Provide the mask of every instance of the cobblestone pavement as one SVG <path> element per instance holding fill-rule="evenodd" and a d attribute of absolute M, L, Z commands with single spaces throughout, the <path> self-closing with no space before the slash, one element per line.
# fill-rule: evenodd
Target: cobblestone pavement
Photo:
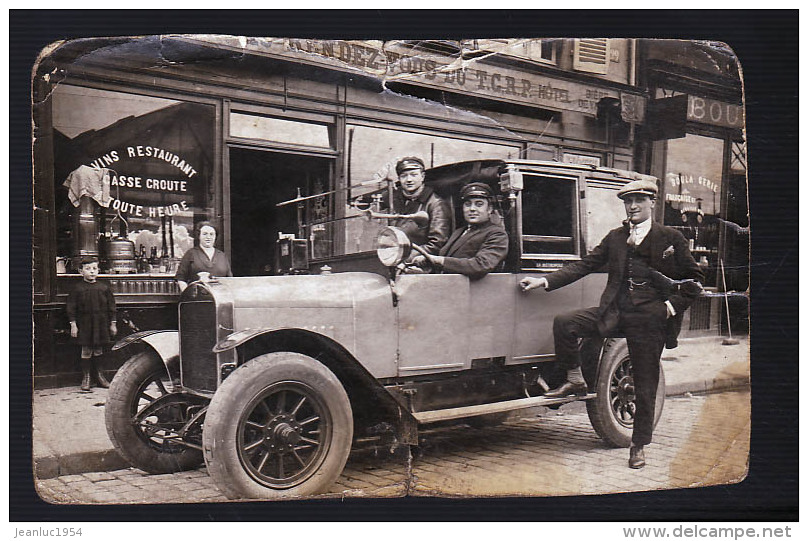
<path fill-rule="evenodd" d="M 581 404 L 567 406 L 557 411 L 545 410 L 538 416 L 514 419 L 493 427 L 479 429 L 460 424 L 423 432 L 420 446 L 409 456 L 405 449 L 392 454 L 387 450 L 362 449 L 353 452 L 346 468 L 327 496 L 332 497 L 463 496 L 467 495 L 486 496 L 586 494 L 650 490 L 739 482 L 747 473 L 750 430 L 750 395 L 748 390 L 716 394 L 668 399 L 651 446 L 646 447 L 647 466 L 639 471 L 627 468 L 628 450 L 608 448 L 595 434 Z M 203 468 L 175 474 L 149 475 L 132 468 L 108 472 L 87 473 L 37 481 L 38 491 L 45 500 L 55 503 L 170 503 L 226 501 Z"/>

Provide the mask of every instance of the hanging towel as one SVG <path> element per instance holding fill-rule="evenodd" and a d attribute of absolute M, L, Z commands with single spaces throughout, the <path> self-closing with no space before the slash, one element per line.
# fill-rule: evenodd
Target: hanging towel
<path fill-rule="evenodd" d="M 82 165 L 69 174 L 63 185 L 68 188 L 68 196 L 74 206 L 78 207 L 81 196 L 87 196 L 93 199 L 102 207 L 109 207 L 110 201 L 110 170 L 105 168 L 94 168 L 86 165 Z"/>

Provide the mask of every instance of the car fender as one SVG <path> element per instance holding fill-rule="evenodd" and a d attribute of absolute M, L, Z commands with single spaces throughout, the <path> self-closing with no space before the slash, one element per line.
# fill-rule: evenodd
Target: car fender
<path fill-rule="evenodd" d="M 396 420 L 399 427 L 399 439 L 401 443 L 417 444 L 417 421 L 405 404 L 401 403 L 344 347 L 331 337 L 307 329 L 287 328 L 246 329 L 232 333 L 216 344 L 212 350 L 217 354 L 236 349 L 240 364 L 265 353 L 277 351 L 292 351 L 310 356 L 320 362 L 332 371 L 344 386 L 354 404 L 373 404 Z"/>
<path fill-rule="evenodd" d="M 161 360 L 165 366 L 170 378 L 174 382 L 180 381 L 179 350 L 179 331 L 175 330 L 149 330 L 147 331 L 141 331 L 130 335 L 118 341 L 112 348 L 113 351 L 119 350 L 136 343 L 142 343 L 147 345 Z"/>
<path fill-rule="evenodd" d="M 249 341 L 257 336 L 273 332 L 279 329 L 275 328 L 266 328 L 262 329 L 245 329 L 232 333 L 221 340 L 213 347 L 212 351 L 217 354 L 225 352 L 235 348 Z"/>

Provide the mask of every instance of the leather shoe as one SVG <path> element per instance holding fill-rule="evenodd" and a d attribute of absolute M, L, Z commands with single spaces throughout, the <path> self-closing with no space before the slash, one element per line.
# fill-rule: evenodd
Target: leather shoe
<path fill-rule="evenodd" d="M 81 366 L 83 375 L 81 385 L 81 392 L 91 392 L 91 387 L 92 381 L 91 372 L 92 364 L 90 359 L 81 359 Z"/>
<path fill-rule="evenodd" d="M 104 388 L 104 389 L 109 388 L 110 384 L 108 380 L 99 366 L 97 361 L 93 361 L 91 375 L 93 376 L 99 387 Z"/>
<path fill-rule="evenodd" d="M 646 463 L 645 459 L 643 446 L 631 446 L 630 449 L 629 467 L 633 469 L 638 469 L 644 467 Z"/>
<path fill-rule="evenodd" d="M 557 388 L 544 393 L 543 397 L 550 398 L 560 398 L 570 396 L 585 396 L 587 393 L 587 385 L 584 383 L 577 383 L 565 382 L 564 384 Z"/>

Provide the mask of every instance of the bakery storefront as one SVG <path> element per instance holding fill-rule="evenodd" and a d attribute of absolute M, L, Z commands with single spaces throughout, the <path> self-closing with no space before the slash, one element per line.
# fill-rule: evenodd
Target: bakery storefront
<path fill-rule="evenodd" d="M 677 228 L 689 240 L 691 251 L 705 273 L 705 287 L 716 296 L 699 299 L 690 310 L 691 329 L 720 329 L 726 335 L 728 310 L 733 333 L 748 332 L 749 226 L 746 180 L 746 147 L 744 137 L 744 115 L 737 61 L 727 52 L 695 42 L 660 41 L 647 44 L 645 64 L 650 94 L 649 118 L 660 103 L 667 112 L 667 122 L 652 143 L 654 149 L 650 172 L 661 179 L 659 218 L 667 225 Z M 726 299 L 721 297 L 724 291 L 730 292 Z"/>
<path fill-rule="evenodd" d="M 460 42 L 357 42 L 247 38 L 154 37 L 137 39 L 69 41 L 43 55 L 34 77 L 34 250 L 35 386 L 74 385 L 78 377 L 78 349 L 70 339 L 64 305 L 68 293 L 80 279 L 76 263 L 87 254 L 100 258 L 102 276 L 116 295 L 120 335 L 156 328 L 176 328 L 177 285 L 173 277 L 181 256 L 193 246 L 193 224 L 208 219 L 218 228 L 217 247 L 225 251 L 236 276 L 279 274 L 285 270 L 276 256 L 276 242 L 281 234 L 306 239 L 314 269 L 338 255 L 370 251 L 376 230 L 350 203 L 359 195 L 383 185 L 397 157 L 419 155 L 430 166 L 482 158 L 520 158 L 568 161 L 634 169 L 633 132 L 643 119 L 644 96 L 631 83 L 631 44 L 624 40 L 602 40 L 604 58 L 594 70 L 566 60 L 579 49 L 579 40 L 513 40 L 515 44 L 474 42 L 471 55 Z M 504 53 L 491 56 L 479 52 L 496 45 Z"/>

